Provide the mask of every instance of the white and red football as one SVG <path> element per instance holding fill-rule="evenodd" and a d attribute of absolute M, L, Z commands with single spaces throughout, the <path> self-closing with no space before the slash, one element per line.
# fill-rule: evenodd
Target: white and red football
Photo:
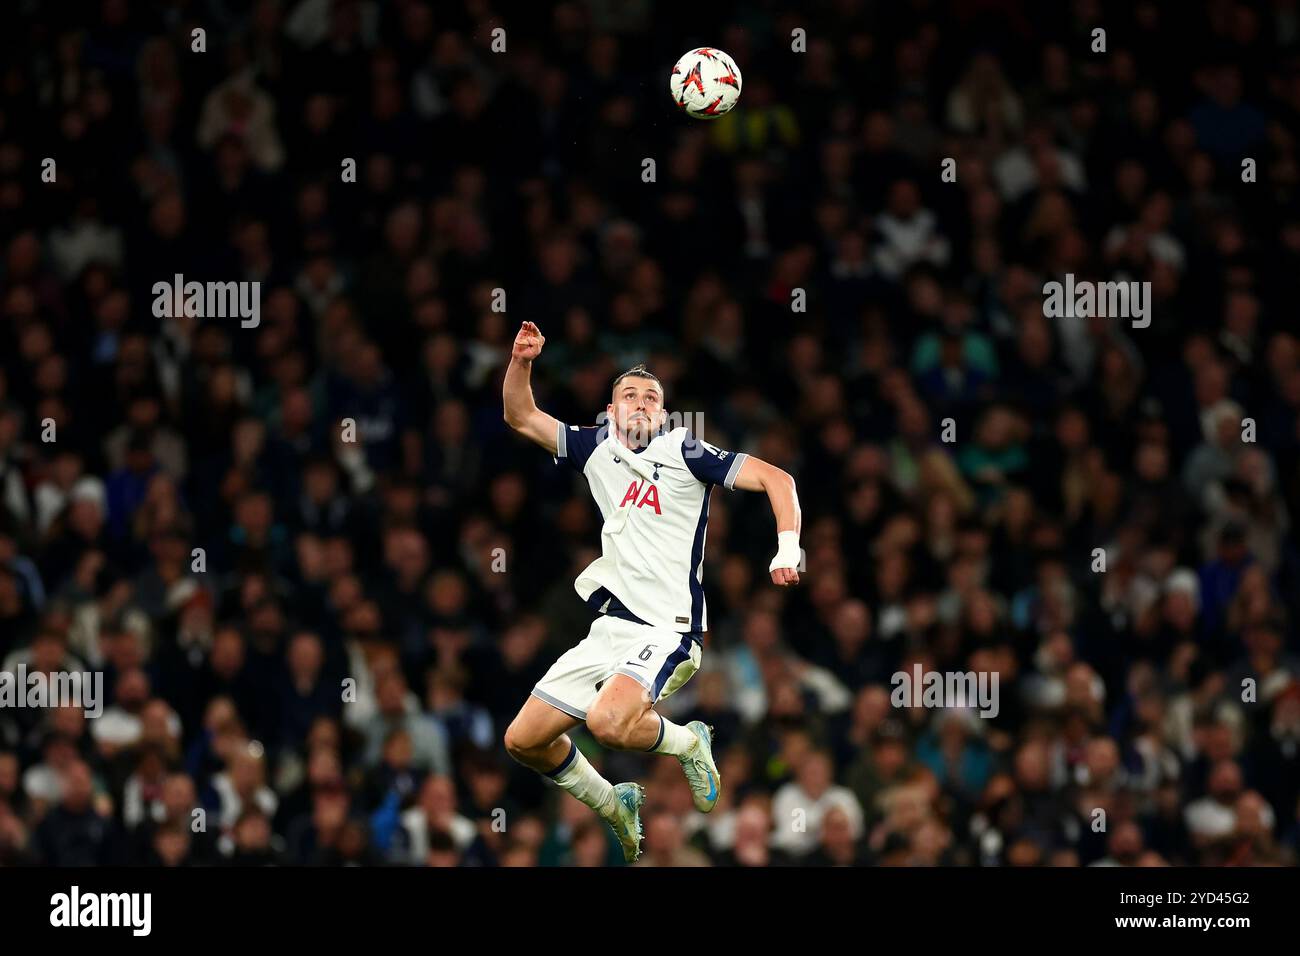
<path fill-rule="evenodd" d="M 742 78 L 739 68 L 728 54 L 715 48 L 703 47 L 689 51 L 678 60 L 670 75 L 670 91 L 674 101 L 685 112 L 694 118 L 708 120 L 727 114 L 737 104 L 742 88 Z"/>

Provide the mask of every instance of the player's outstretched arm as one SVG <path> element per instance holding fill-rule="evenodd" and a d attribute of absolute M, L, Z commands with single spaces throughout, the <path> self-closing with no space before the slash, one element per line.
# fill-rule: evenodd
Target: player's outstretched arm
<path fill-rule="evenodd" d="M 545 339 L 536 325 L 527 321 L 522 323 L 513 345 L 511 359 L 505 375 L 503 390 L 504 419 L 511 427 L 553 454 L 557 453 L 557 430 L 560 424 L 554 417 L 540 410 L 535 404 L 530 381 L 532 363 L 541 353 Z"/>
<path fill-rule="evenodd" d="M 768 496 L 776 521 L 778 533 L 778 551 L 768 568 L 773 582 L 781 587 L 799 583 L 801 513 L 794 479 L 785 471 L 767 462 L 748 455 L 735 479 L 734 488 L 749 491 L 764 491 Z"/>

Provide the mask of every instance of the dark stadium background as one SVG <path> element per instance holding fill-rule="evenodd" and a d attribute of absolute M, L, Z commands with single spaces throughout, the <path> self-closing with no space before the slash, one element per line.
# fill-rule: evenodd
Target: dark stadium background
<path fill-rule="evenodd" d="M 1300 848 L 1300 585 L 1294 520 L 1300 515 L 1300 193 L 1300 5 L 1278 2 L 711 2 L 18 2 L 4 9 L 0 104 L 0 667 L 104 671 L 106 714 L 0 709 L 0 863 L 600 865 L 620 860 L 611 836 L 588 809 L 505 758 L 500 735 L 534 682 L 590 622 L 571 584 L 598 544 L 599 521 L 584 487 L 503 424 L 500 380 L 519 321 L 535 320 L 549 339 L 534 376 L 540 406 L 568 423 L 594 423 L 615 373 L 644 359 L 665 383 L 668 409 L 702 414 L 707 440 L 769 459 L 798 478 L 808 570 L 792 594 L 766 583 L 776 532 L 763 496 L 716 492 L 704 569 L 711 619 L 703 671 L 664 709 L 715 725 L 725 796 L 712 816 L 696 814 L 676 761 L 583 748 L 609 778 L 648 785 L 646 863 L 658 865 L 1292 865 Z M 709 125 L 679 115 L 666 90 L 676 57 L 705 43 L 729 51 L 745 76 L 739 108 Z M 889 675 L 915 665 L 999 673 L 999 716 L 890 707 Z M 1042 283 L 1064 276 L 1153 283 L 1152 324 L 1045 319 Z M 261 322 L 155 319 L 151 287 L 177 274 L 198 281 L 261 281 Z M 342 419 L 358 422 L 358 444 L 339 443 Z"/>

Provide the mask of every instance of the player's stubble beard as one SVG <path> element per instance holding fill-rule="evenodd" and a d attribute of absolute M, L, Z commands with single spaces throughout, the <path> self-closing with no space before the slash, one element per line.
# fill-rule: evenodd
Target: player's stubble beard
<path fill-rule="evenodd" d="M 633 412 L 628 416 L 623 433 L 624 444 L 631 448 L 639 448 L 648 445 L 658 427 L 651 416 L 644 412 Z"/>

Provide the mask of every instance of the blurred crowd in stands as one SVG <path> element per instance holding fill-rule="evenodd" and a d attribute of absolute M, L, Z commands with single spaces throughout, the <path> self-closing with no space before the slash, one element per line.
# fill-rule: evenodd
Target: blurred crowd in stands
<path fill-rule="evenodd" d="M 704 568 L 711 620 L 702 671 L 664 706 L 669 717 L 711 722 L 725 790 L 713 814 L 698 815 L 676 761 L 582 745 L 607 778 L 647 784 L 645 865 L 1294 865 L 1300 850 L 1300 279 L 1300 8 L 1292 2 L 930 0 L 718 3 L 681 11 L 639 0 L 510 3 L 328 0 L 88 1 L 7 9 L 0 93 L 0 670 L 102 672 L 105 709 L 0 707 L 0 864 L 605 865 L 622 860 L 607 828 L 589 809 L 505 757 L 500 736 L 538 677 L 590 624 L 572 581 L 599 548 L 599 517 L 583 483 L 503 424 L 500 380 L 519 321 L 536 321 L 548 340 L 533 377 L 541 407 L 569 424 L 595 424 L 617 371 L 644 360 L 666 385 L 666 408 L 700 415 L 705 440 L 771 460 L 799 481 L 807 571 L 791 592 L 767 581 L 776 530 L 763 495 L 715 493 Z M 681 53 L 704 43 L 729 51 L 745 76 L 739 107 L 716 123 L 689 121 L 668 98 L 668 69 Z M 998 713 L 893 706 L 891 675 L 915 667 L 998 675 Z M 1074 280 L 1150 283 L 1150 319 L 1044 314 L 1044 283 Z M 182 281 L 260 283 L 260 321 L 158 314 L 153 287 Z"/>

